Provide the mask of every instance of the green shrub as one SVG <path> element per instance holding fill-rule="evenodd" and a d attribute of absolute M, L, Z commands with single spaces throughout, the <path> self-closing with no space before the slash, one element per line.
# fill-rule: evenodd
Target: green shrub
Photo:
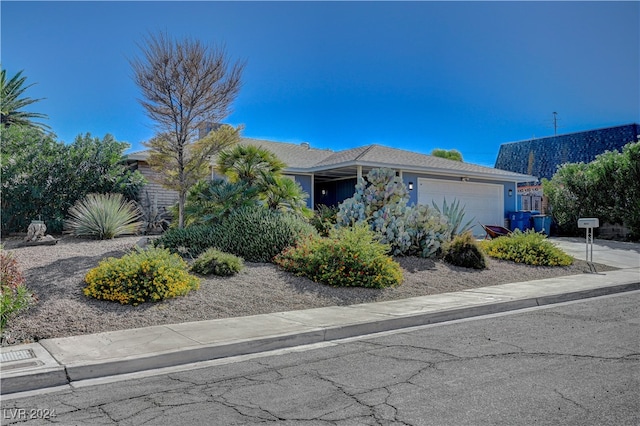
<path fill-rule="evenodd" d="M 10 319 L 19 312 L 27 308 L 34 299 L 33 294 L 25 287 L 25 280 L 15 258 L 9 253 L 0 248 L 0 333 L 4 330 Z"/>
<path fill-rule="evenodd" d="M 214 246 L 222 251 L 240 256 L 249 262 L 271 262 L 274 257 L 288 247 L 292 246 L 302 239 L 310 235 L 316 234 L 315 229 L 300 216 L 295 214 L 272 210 L 259 206 L 247 206 L 233 212 L 217 226 L 214 229 Z"/>
<path fill-rule="evenodd" d="M 100 262 L 99 266 L 90 270 L 85 277 L 86 286 L 83 291 L 86 296 L 102 300 L 117 301 L 123 304 L 137 305 L 144 302 L 153 302 L 187 294 L 191 290 L 198 290 L 200 282 L 198 278 L 188 273 L 188 265 L 178 254 L 171 254 L 167 249 L 151 248 L 146 250 L 138 250 L 130 253 L 120 258 L 109 258 Z"/>
<path fill-rule="evenodd" d="M 482 269 L 486 269 L 486 261 L 485 256 L 472 234 L 470 230 L 466 232 L 455 236 L 451 242 L 445 244 L 445 254 L 444 259 L 446 262 L 456 266 L 461 266 L 467 268 Z"/>
<path fill-rule="evenodd" d="M 123 156 L 129 145 L 115 140 L 110 134 L 101 139 L 88 134 L 80 135 L 71 144 L 57 141 L 55 135 L 33 128 L 16 125 L 2 128 L 2 148 L 0 152 L 0 182 L 2 182 L 1 211 L 2 232 L 25 232 L 31 220 L 40 218 L 45 222 L 50 233 L 61 233 L 69 210 L 75 202 L 90 193 L 120 193 L 130 200 L 135 200 L 146 179 L 137 171 L 131 171 L 122 160 Z"/>
<path fill-rule="evenodd" d="M 321 204 L 317 206 L 317 208 L 314 214 L 310 220 L 311 225 L 316 229 L 321 236 L 328 236 L 330 232 L 335 226 L 337 219 L 338 207 L 330 207 Z"/>
<path fill-rule="evenodd" d="M 390 249 L 389 245 L 376 241 L 376 235 L 364 223 L 350 228 L 343 228 L 332 231 L 329 237 L 313 236 L 302 241 L 296 246 L 286 250 L 275 258 L 274 262 L 284 269 L 297 275 L 305 276 L 314 281 L 334 286 L 353 286 L 377 288 L 384 288 L 398 285 L 404 280 L 400 265 L 387 255 Z"/>
<path fill-rule="evenodd" d="M 162 246 L 175 253 L 186 254 L 196 257 L 209 248 L 214 247 L 224 252 L 233 254 L 240 257 L 249 262 L 269 262 L 280 252 L 305 237 L 316 233 L 314 228 L 300 216 L 296 214 L 272 210 L 257 205 L 243 207 L 235 210 L 219 223 L 215 225 L 196 225 L 181 229 L 170 229 L 154 242 L 154 246 Z"/>
<path fill-rule="evenodd" d="M 481 248 L 490 256 L 495 258 L 533 265 L 542 266 L 566 266 L 573 263 L 573 258 L 554 245 L 547 239 L 545 235 L 529 230 L 523 233 L 519 230 L 515 230 L 510 236 L 501 237 L 491 240 L 485 240 L 480 243 Z"/>
<path fill-rule="evenodd" d="M 560 234 L 573 235 L 585 235 L 576 225 L 579 217 L 598 217 L 601 223 L 624 224 L 629 228 L 630 234 L 625 237 L 632 239 L 640 239 L 640 169 L 640 142 L 632 142 L 622 147 L 622 152 L 614 151 L 605 151 L 588 164 L 580 163 L 566 163 L 560 166 L 551 180 L 542 180 L 544 194 L 549 197 L 550 212 Z"/>
<path fill-rule="evenodd" d="M 222 252 L 214 248 L 210 248 L 200 255 L 191 266 L 191 271 L 204 275 L 231 276 L 240 271 L 244 267 L 243 259 L 232 254 Z"/>
<path fill-rule="evenodd" d="M 178 253 L 182 255 L 188 255 L 194 258 L 198 256 L 209 248 L 215 246 L 216 235 L 214 226 L 206 225 L 194 225 L 183 228 L 171 228 L 153 242 L 155 247 L 162 247 L 167 249 L 173 253 Z"/>
<path fill-rule="evenodd" d="M 143 224 L 140 220 L 141 213 L 135 202 L 125 200 L 121 194 L 112 193 L 108 194 L 88 194 L 84 199 L 77 201 L 69 211 L 70 218 L 65 221 L 65 228 L 76 236 L 90 236 L 99 239 L 110 239 L 123 234 L 136 234 Z"/>

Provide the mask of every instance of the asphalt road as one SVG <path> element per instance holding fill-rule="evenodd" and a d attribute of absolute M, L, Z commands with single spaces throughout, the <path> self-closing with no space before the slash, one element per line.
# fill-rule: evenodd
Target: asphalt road
<path fill-rule="evenodd" d="M 394 425 L 640 425 L 640 291 L 549 307 L 417 328 L 323 345 L 296 351 L 280 351 L 276 354 L 213 362 L 208 367 L 94 385 L 80 383 L 74 389 L 2 401 L 2 423 L 83 425 L 106 424 L 139 425 L 221 425 L 271 423 L 277 424 L 334 425 L 385 424 Z"/>

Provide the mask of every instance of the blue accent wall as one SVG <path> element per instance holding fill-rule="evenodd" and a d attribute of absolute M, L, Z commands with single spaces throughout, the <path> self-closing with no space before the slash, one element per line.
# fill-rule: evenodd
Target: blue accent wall
<path fill-rule="evenodd" d="M 295 180 L 309 196 L 306 201 L 307 207 L 311 208 L 313 207 L 312 203 L 313 201 L 311 198 L 312 179 L 310 175 L 302 175 L 286 174 L 290 176 L 293 176 Z"/>
<path fill-rule="evenodd" d="M 470 182 L 497 184 L 503 185 L 504 209 L 504 217 L 507 217 L 507 213 L 513 211 L 517 210 L 517 190 L 515 182 L 503 181 L 497 181 L 471 178 Z M 443 180 L 451 180 L 456 181 L 460 179 L 442 176 L 423 174 L 418 174 L 406 172 L 403 172 L 403 182 L 408 188 L 409 182 L 413 182 L 414 186 L 413 190 L 409 191 L 409 205 L 418 203 L 418 187 L 417 183 L 419 178 L 425 178 Z M 512 191 L 512 195 L 507 194 L 510 188 Z"/>
<path fill-rule="evenodd" d="M 355 178 L 351 179 L 347 179 L 329 182 L 319 183 L 315 185 L 315 202 L 314 209 L 317 204 L 322 204 L 328 206 L 335 206 L 354 195 L 355 187 L 358 179 Z"/>
<path fill-rule="evenodd" d="M 517 189 L 517 185 L 513 182 L 503 182 L 504 188 L 504 202 L 505 216 L 507 218 L 508 212 L 515 211 L 519 210 L 518 204 Z M 513 191 L 512 192 L 511 196 L 509 196 L 509 190 Z"/>

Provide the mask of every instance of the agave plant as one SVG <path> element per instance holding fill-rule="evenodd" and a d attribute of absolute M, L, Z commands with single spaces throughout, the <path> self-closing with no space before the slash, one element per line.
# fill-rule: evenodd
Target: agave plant
<path fill-rule="evenodd" d="M 142 229 L 145 234 L 155 233 L 164 231 L 170 226 L 170 213 L 163 207 L 159 207 L 156 193 L 153 194 L 153 200 L 147 191 L 145 191 L 145 203 L 138 203 L 137 205 L 141 213 L 141 219 L 143 223 Z"/>
<path fill-rule="evenodd" d="M 470 220 L 463 225 L 462 226 L 465 214 L 463 205 L 462 209 L 459 204 L 459 200 L 454 199 L 454 201 L 448 205 L 445 197 L 443 201 L 442 210 L 433 200 L 432 203 L 433 207 L 442 215 L 448 218 L 449 230 L 451 238 L 464 233 L 472 229 L 471 223 L 475 220 L 475 217 Z"/>
<path fill-rule="evenodd" d="M 85 198 L 78 201 L 69 210 L 70 218 L 65 221 L 65 228 L 76 236 L 90 236 L 99 239 L 110 239 L 120 235 L 137 233 L 143 224 L 140 219 L 141 213 L 135 202 L 125 200 L 121 194 L 88 194 Z"/>

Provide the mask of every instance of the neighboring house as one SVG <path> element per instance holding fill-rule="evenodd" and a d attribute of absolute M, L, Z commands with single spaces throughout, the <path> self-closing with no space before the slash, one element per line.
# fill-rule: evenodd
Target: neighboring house
<path fill-rule="evenodd" d="M 516 209 L 516 192 L 518 183 L 538 180 L 535 176 L 486 167 L 378 145 L 371 145 L 339 151 L 312 148 L 308 143 L 294 144 L 244 138 L 241 143 L 260 146 L 271 151 L 288 166 L 283 173 L 294 178 L 309 195 L 308 206 L 314 207 L 320 204 L 335 205 L 352 196 L 358 177 L 364 177 L 371 169 L 384 167 L 394 169 L 410 190 L 410 203 L 431 205 L 432 201 L 441 206 L 444 198 L 450 203 L 456 199 L 465 207 L 466 217 L 474 220 L 474 233 L 478 235 L 484 234 L 479 223 L 503 225 L 507 213 Z M 128 158 L 149 181 L 153 181 L 153 176 L 146 162 L 146 151 L 129 154 Z M 171 198 L 169 191 L 155 186 L 148 186 L 150 191 L 158 191 L 163 194 L 157 198 L 164 201 Z M 173 202 L 178 198 L 173 194 Z"/>
<path fill-rule="evenodd" d="M 621 151 L 623 146 L 629 143 L 638 141 L 640 134 L 640 125 L 634 123 L 625 125 L 526 140 L 502 144 L 497 157 L 495 168 L 513 172 L 536 176 L 542 178 L 551 179 L 561 164 L 568 163 L 588 163 L 595 160 L 596 156 L 605 152 L 614 150 Z M 518 190 L 519 195 L 518 210 L 545 210 L 547 201 L 542 198 L 542 189 L 539 182 L 531 182 L 530 186 L 521 184 Z"/>

